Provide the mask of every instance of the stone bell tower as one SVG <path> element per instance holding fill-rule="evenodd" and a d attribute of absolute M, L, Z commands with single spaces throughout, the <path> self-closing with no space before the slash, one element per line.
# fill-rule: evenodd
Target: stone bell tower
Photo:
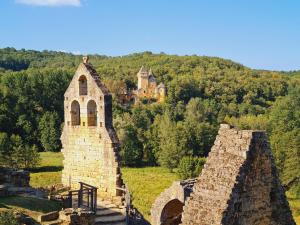
<path fill-rule="evenodd" d="M 83 62 L 79 66 L 71 82 L 64 95 L 64 119 L 65 121 L 61 138 L 63 148 L 62 151 L 64 158 L 64 168 L 62 172 L 62 183 L 74 189 L 78 188 L 78 182 L 83 182 L 98 187 L 98 194 L 101 198 L 111 200 L 118 199 L 121 194 L 118 188 L 122 186 L 122 182 L 119 164 L 119 158 L 118 154 L 119 148 L 119 141 L 112 123 L 112 97 L 105 85 L 101 82 L 100 77 L 89 62 L 88 57 L 84 57 Z"/>

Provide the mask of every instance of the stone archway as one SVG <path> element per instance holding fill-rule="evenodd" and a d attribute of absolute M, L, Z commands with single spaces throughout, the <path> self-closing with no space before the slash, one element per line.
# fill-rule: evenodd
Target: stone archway
<path fill-rule="evenodd" d="M 183 206 L 186 200 L 189 196 L 196 181 L 196 179 L 188 179 L 190 180 L 176 181 L 167 189 L 159 195 L 153 204 L 151 210 L 151 221 L 153 225 L 176 225 L 180 224 L 181 219 L 181 215 L 183 211 Z"/>
<path fill-rule="evenodd" d="M 172 200 L 166 204 L 162 211 L 160 220 L 161 224 L 162 225 L 178 225 L 181 223 L 181 219 L 183 210 L 184 203 L 183 203 L 177 199 L 174 199 Z"/>

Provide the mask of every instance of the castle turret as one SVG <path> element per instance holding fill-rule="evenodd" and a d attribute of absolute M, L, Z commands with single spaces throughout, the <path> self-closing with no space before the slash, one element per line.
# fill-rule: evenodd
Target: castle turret
<path fill-rule="evenodd" d="M 137 75 L 138 79 L 138 89 L 142 89 L 146 90 L 148 87 L 148 81 L 149 75 L 148 71 L 143 67 L 145 66 L 142 66 Z"/>

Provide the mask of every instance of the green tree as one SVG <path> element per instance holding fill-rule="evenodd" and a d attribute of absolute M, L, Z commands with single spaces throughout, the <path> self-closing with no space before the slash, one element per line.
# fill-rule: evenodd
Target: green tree
<path fill-rule="evenodd" d="M 55 112 L 46 112 L 41 118 L 39 122 L 39 124 L 40 140 L 45 151 L 58 151 L 60 148 L 60 122 L 58 114 Z"/>
<path fill-rule="evenodd" d="M 178 168 L 177 173 L 181 179 L 185 179 L 198 177 L 201 172 L 204 165 L 206 161 L 205 158 L 197 157 L 185 156 L 180 160 Z"/>
<path fill-rule="evenodd" d="M 122 157 L 124 165 L 127 166 L 138 166 L 142 165 L 143 153 L 141 150 L 142 149 L 142 145 L 138 140 L 137 133 L 135 129 L 131 126 L 128 126 L 126 129 L 125 134 L 124 141 L 123 139 L 122 146 L 121 157 Z"/>
<path fill-rule="evenodd" d="M 7 162 L 7 156 L 11 153 L 9 152 L 10 150 L 10 141 L 8 135 L 5 133 L 0 133 L 0 163 L 1 165 L 5 165 Z"/>
<path fill-rule="evenodd" d="M 291 93 L 285 97 L 278 99 L 274 105 L 270 113 L 269 118 L 270 118 L 269 123 L 268 129 L 271 134 L 270 141 L 277 165 L 280 171 L 281 178 L 284 184 L 289 188 L 299 184 L 300 182 L 300 115 L 300 88 L 295 90 L 291 91 Z"/>
<path fill-rule="evenodd" d="M 33 146 L 25 145 L 21 147 L 23 148 L 18 148 L 17 161 L 20 168 L 24 168 L 28 169 L 30 168 L 34 168 L 39 164 L 40 160 L 40 156 L 38 152 L 38 148 L 34 145 Z"/>
<path fill-rule="evenodd" d="M 123 165 L 130 166 L 138 166 L 142 165 L 143 157 L 143 145 L 140 141 L 138 136 L 138 132 L 130 114 L 128 113 L 123 113 L 125 114 L 121 116 L 116 118 L 114 123 L 121 143 L 121 157 Z"/>
<path fill-rule="evenodd" d="M 161 121 L 159 129 L 159 135 L 158 137 L 160 141 L 160 148 L 158 152 L 157 151 L 157 156 L 159 164 L 167 168 L 171 171 L 178 166 L 178 164 L 180 160 L 183 156 L 188 154 L 188 150 L 186 147 L 186 140 L 183 140 L 182 135 L 180 135 L 184 132 L 184 128 L 182 125 L 178 124 L 178 125 L 173 121 L 169 118 L 168 114 L 164 114 Z"/>

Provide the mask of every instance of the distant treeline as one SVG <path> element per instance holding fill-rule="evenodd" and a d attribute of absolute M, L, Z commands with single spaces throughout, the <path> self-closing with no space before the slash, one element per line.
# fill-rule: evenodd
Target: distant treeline
<path fill-rule="evenodd" d="M 143 52 L 120 57 L 110 57 L 98 55 L 90 55 L 91 62 L 113 94 L 114 123 L 122 144 L 121 154 L 123 164 L 127 166 L 161 165 L 173 170 L 177 167 L 184 156 L 195 157 L 206 157 L 214 141 L 220 122 L 227 122 L 244 129 L 266 129 L 269 135 L 272 148 L 284 184 L 291 188 L 298 188 L 299 194 L 300 168 L 300 93 L 299 87 L 300 79 L 300 73 L 296 71 L 290 72 L 281 72 L 253 70 L 235 62 L 214 57 L 196 56 L 181 56 Z M 2 153 L 2 164 L 14 159 L 18 146 L 28 151 L 33 148 L 43 151 L 59 151 L 61 128 L 63 121 L 63 95 L 77 67 L 82 60 L 82 56 L 50 51 L 36 51 L 16 50 L 12 48 L 0 49 L 0 149 Z M 136 88 L 137 79 L 136 74 L 141 65 L 151 68 L 158 80 L 167 84 L 168 96 L 165 102 L 161 104 L 149 104 L 145 101 L 138 105 L 123 106 L 118 103 L 119 91 Z M 19 145 L 14 141 L 17 137 Z"/>

